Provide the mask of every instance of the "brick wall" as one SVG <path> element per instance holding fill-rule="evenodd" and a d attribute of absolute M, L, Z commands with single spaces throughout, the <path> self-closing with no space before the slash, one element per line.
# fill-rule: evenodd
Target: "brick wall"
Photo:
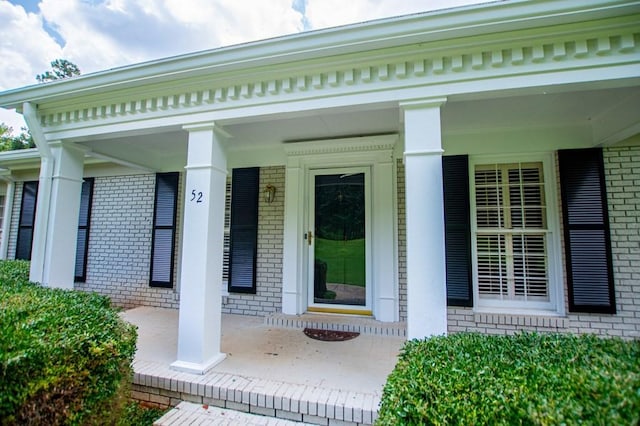
<path fill-rule="evenodd" d="M 100 177 L 95 179 L 87 267 L 87 279 L 85 283 L 76 283 L 76 290 L 97 292 L 110 297 L 114 305 L 127 308 L 143 305 L 174 308 L 178 308 L 178 299 L 175 284 L 173 289 L 149 287 L 150 262 L 155 185 L 155 174 Z M 178 216 L 180 218 L 180 202 Z"/>
<path fill-rule="evenodd" d="M 274 202 L 270 204 L 266 203 L 260 192 L 258 230 L 257 266 L 256 275 L 256 294 L 231 293 L 223 299 L 222 312 L 227 313 L 250 315 L 265 315 L 281 311 L 282 289 L 282 267 L 284 220 L 284 193 L 285 169 L 283 166 L 265 167 L 260 170 L 260 187 L 261 191 L 267 184 L 272 184 L 277 188 Z"/>

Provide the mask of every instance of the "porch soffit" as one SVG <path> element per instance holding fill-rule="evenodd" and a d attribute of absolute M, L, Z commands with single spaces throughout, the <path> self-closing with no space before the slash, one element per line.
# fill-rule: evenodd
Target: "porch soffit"
<path fill-rule="evenodd" d="M 74 100 L 73 107 L 62 104 L 41 104 L 39 111 L 45 131 L 53 138 L 96 134 L 96 127 L 123 125 L 130 129 L 148 126 L 160 126 L 154 119 L 177 125 L 198 121 L 238 119 L 324 107 L 379 103 L 432 95 L 462 96 L 538 86 L 583 83 L 602 87 L 638 84 L 638 65 L 640 61 L 640 14 L 586 23 L 518 31 L 386 49 L 290 64 L 279 67 L 253 68 L 245 74 L 213 75 L 202 81 L 191 80 L 174 82 L 171 86 L 143 86 L 136 90 Z"/>

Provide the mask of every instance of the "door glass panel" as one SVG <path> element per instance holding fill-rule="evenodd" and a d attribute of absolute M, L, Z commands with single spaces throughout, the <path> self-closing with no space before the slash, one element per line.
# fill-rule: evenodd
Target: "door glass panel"
<path fill-rule="evenodd" d="M 365 261 L 366 257 L 365 224 L 365 173 L 315 175 L 315 216 L 314 303 L 350 305 L 364 306 L 366 302 L 366 270 Z"/>

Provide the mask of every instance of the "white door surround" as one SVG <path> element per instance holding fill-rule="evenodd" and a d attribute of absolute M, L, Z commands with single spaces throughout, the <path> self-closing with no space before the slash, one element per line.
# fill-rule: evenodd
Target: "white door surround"
<path fill-rule="evenodd" d="M 371 199 L 370 227 L 371 231 L 370 269 L 371 305 L 373 317 L 381 321 L 397 321 L 399 317 L 399 297 L 397 271 L 396 211 L 394 191 L 393 150 L 399 135 L 383 135 L 330 140 L 289 143 L 284 147 L 287 158 L 286 170 L 283 266 L 283 313 L 292 315 L 306 312 L 308 305 L 309 248 L 304 236 L 308 229 L 308 193 L 310 170 L 326 168 L 363 167 L 370 169 Z"/>

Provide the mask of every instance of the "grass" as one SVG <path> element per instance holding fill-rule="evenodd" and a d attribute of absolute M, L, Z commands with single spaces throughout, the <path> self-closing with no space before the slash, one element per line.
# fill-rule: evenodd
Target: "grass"
<path fill-rule="evenodd" d="M 315 244 L 315 257 L 327 263 L 327 283 L 339 283 L 359 286 L 364 287 L 366 282 L 365 269 L 365 239 L 350 240 L 346 241 L 338 240 L 330 240 L 318 238 Z"/>

